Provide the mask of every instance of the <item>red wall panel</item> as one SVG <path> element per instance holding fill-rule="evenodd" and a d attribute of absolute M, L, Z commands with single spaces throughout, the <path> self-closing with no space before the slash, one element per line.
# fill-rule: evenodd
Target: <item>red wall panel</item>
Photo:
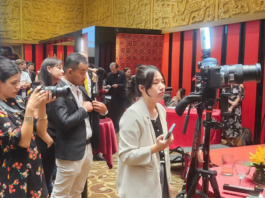
<path fill-rule="evenodd" d="M 72 53 L 74 52 L 74 46 L 67 46 L 67 56 Z"/>
<path fill-rule="evenodd" d="M 244 65 L 250 64 L 254 64 L 258 62 L 259 37 L 260 23 L 260 21 L 249 21 L 251 22 L 246 22 L 246 26 L 245 47 Z M 248 83 L 244 83 L 245 89 L 245 97 L 243 101 L 242 114 L 242 126 L 245 127 L 249 128 L 252 132 L 254 138 L 255 113 L 256 103 L 256 82 L 246 82 Z"/>
<path fill-rule="evenodd" d="M 57 45 L 57 58 L 61 60 L 64 60 L 64 46 L 62 45 Z"/>
<path fill-rule="evenodd" d="M 164 36 L 163 45 L 162 63 L 162 65 L 161 70 L 164 76 L 166 84 L 167 86 L 168 78 L 168 67 L 169 59 L 168 61 L 169 55 L 169 34 L 165 34 Z"/>
<path fill-rule="evenodd" d="M 173 92 L 172 90 L 171 94 L 172 97 L 175 96 L 177 91 L 178 91 L 179 85 L 179 68 L 180 44 L 180 32 L 176 32 L 178 33 L 173 33 L 172 53 L 172 67 L 171 72 L 172 70 L 171 77 L 171 87 L 173 88 Z"/>
<path fill-rule="evenodd" d="M 262 118 L 261 122 L 263 121 L 263 117 L 265 112 L 265 82 L 264 78 L 265 74 L 265 69 L 261 72 L 263 72 L 263 94 L 262 109 L 262 115 L 261 120 Z M 265 126 L 264 126 L 265 124 L 263 124 L 263 126 L 261 130 L 261 137 L 260 141 L 261 139 L 260 143 L 264 143 L 265 141 Z M 265 59 L 265 56 L 264 54 L 264 58 Z M 265 60 L 264 59 L 264 62 L 265 62 Z"/>
<path fill-rule="evenodd" d="M 240 27 L 240 23 L 236 23 L 238 24 L 232 24 L 228 25 L 227 45 L 227 52 L 226 56 L 227 56 L 226 60 L 226 64 L 228 65 L 237 64 L 238 62 L 239 44 Z"/>
<path fill-rule="evenodd" d="M 192 47 L 193 35 L 193 31 L 186 31 L 184 35 L 184 44 L 183 61 L 183 67 L 182 88 L 186 90 L 186 95 L 189 95 L 191 91 L 191 82 L 192 62 Z"/>
<path fill-rule="evenodd" d="M 124 70 L 124 68 L 129 67 L 132 71 L 133 75 L 135 72 L 135 67 L 137 64 L 152 65 L 156 66 L 159 69 L 161 69 L 162 62 L 163 40 L 163 35 L 157 35 L 135 34 L 131 34 L 117 33 L 116 38 L 116 51 L 117 49 L 116 57 L 116 61 L 121 69 L 119 70 Z M 108 43 L 106 49 L 106 61 L 110 62 L 111 58 L 111 43 Z"/>
<path fill-rule="evenodd" d="M 35 55 L 36 53 L 36 60 L 35 58 L 36 62 L 35 67 L 36 67 L 36 71 L 39 71 L 41 66 L 41 64 L 44 58 L 43 57 L 43 44 L 37 44 L 36 46 L 36 50 Z"/>
<path fill-rule="evenodd" d="M 201 40 L 200 35 L 200 29 L 198 29 L 197 32 L 197 44 L 196 48 L 197 46 L 196 51 L 196 70 L 194 71 L 199 72 L 200 72 L 200 69 L 198 67 L 198 62 L 202 60 L 201 56 L 202 56 Z"/>
<path fill-rule="evenodd" d="M 24 58 L 25 56 L 25 61 L 32 61 L 32 45 L 30 44 L 26 44 L 24 45 L 25 49 L 24 47 L 25 51 L 25 53 Z"/>
<path fill-rule="evenodd" d="M 211 37 L 211 57 L 216 58 L 218 61 L 219 66 L 221 62 L 221 56 L 222 40 L 222 34 L 223 26 L 217 26 L 215 27 L 210 28 L 212 29 L 211 34 L 212 32 Z"/>
<path fill-rule="evenodd" d="M 51 44 L 47 44 L 46 49 L 46 53 L 47 57 L 54 57 L 53 45 Z"/>

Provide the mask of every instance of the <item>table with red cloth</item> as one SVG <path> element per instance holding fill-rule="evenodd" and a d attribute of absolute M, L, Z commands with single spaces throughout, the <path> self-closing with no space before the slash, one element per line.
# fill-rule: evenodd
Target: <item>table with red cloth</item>
<path fill-rule="evenodd" d="M 181 117 L 179 116 L 175 113 L 175 109 L 167 108 L 166 107 L 167 119 L 166 117 L 168 129 L 172 126 L 173 123 L 177 124 L 176 125 L 173 131 L 174 139 L 174 140 L 170 146 L 169 149 L 173 149 L 179 147 L 177 146 L 186 147 L 190 147 L 192 146 L 195 130 L 195 126 L 196 120 L 198 116 L 197 114 L 197 110 L 195 108 L 191 108 L 188 126 L 186 132 L 186 134 L 182 134 L 183 127 L 186 115 L 187 115 L 188 110 L 186 109 Z M 221 141 L 221 130 L 211 130 L 211 134 L 210 143 L 213 144 L 219 144 Z M 221 113 L 220 109 L 214 109 L 212 115 L 212 116 L 216 121 L 221 122 Z M 204 111 L 203 116 L 203 121 L 205 119 L 205 115 L 206 113 Z M 202 139 L 204 133 L 203 126 L 202 128 Z"/>
<path fill-rule="evenodd" d="M 217 172 L 217 180 L 220 193 L 222 198 L 234 198 L 238 197 L 241 198 L 245 198 L 246 196 L 246 194 L 235 192 L 231 191 L 223 190 L 223 186 L 224 184 L 228 184 L 236 186 L 239 186 L 239 177 L 235 174 L 232 175 L 234 176 L 223 176 L 221 173 L 221 167 L 214 167 L 216 168 L 211 168 L 211 170 L 216 170 Z M 248 176 L 243 179 L 241 185 L 244 187 L 246 187 L 254 189 L 255 185 L 252 180 L 255 169 L 256 168 L 252 167 Z M 211 185 L 209 185 L 209 198 L 215 198 Z M 200 180 L 198 185 L 196 189 L 201 190 L 202 182 L 202 180 Z M 265 196 L 265 192 L 264 190 L 262 194 L 264 198 Z M 201 196 L 196 196 L 199 197 Z"/>
<path fill-rule="evenodd" d="M 116 137 L 114 126 L 112 121 L 110 118 L 106 118 L 104 119 L 100 119 L 100 142 L 99 149 L 98 151 L 93 153 L 95 155 L 99 153 L 99 152 L 103 154 L 103 158 L 106 160 L 107 164 L 110 169 L 113 167 L 112 163 L 113 165 L 112 155 L 114 154 L 118 151 L 118 147 Z"/>

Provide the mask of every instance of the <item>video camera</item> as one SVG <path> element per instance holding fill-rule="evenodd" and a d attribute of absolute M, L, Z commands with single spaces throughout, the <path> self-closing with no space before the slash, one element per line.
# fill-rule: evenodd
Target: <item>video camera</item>
<path fill-rule="evenodd" d="M 56 98 L 61 97 L 66 97 L 68 95 L 70 91 L 70 87 L 68 86 L 61 87 L 51 86 L 45 86 L 40 82 L 34 82 L 31 84 L 31 88 L 32 88 L 28 94 L 29 95 L 34 92 L 34 91 L 38 86 L 42 86 L 40 90 L 51 91 L 52 95 L 53 98 L 55 96 Z"/>
<path fill-rule="evenodd" d="M 244 65 L 240 64 L 219 66 L 217 59 L 210 57 L 210 37 L 209 28 L 200 28 L 202 52 L 203 52 L 202 61 L 198 62 L 198 67 L 200 71 L 196 76 L 196 80 L 195 92 L 193 92 L 178 103 L 175 110 L 180 117 L 183 113 L 187 105 L 194 102 L 201 101 L 210 106 L 214 105 L 216 98 L 217 89 L 221 89 L 233 84 L 241 84 L 244 82 L 252 81 L 256 81 L 257 83 L 261 81 L 261 67 L 259 63 L 257 63 L 254 65 Z"/>

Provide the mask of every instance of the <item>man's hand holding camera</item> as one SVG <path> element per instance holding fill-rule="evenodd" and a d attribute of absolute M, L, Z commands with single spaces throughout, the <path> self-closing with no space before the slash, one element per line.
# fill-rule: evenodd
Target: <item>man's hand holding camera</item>
<path fill-rule="evenodd" d="M 85 102 L 84 101 L 82 106 L 86 109 L 87 112 L 92 112 L 94 110 L 99 113 L 103 115 L 105 115 L 107 111 L 107 107 L 102 103 L 97 101 L 93 101 L 92 103 L 88 101 Z"/>
<path fill-rule="evenodd" d="M 107 107 L 102 102 L 94 101 L 92 103 L 94 110 L 102 115 L 105 115 L 107 111 Z"/>
<path fill-rule="evenodd" d="M 82 105 L 85 109 L 87 112 L 92 112 L 93 110 L 93 106 L 91 102 L 87 101 L 83 102 L 83 105 Z"/>

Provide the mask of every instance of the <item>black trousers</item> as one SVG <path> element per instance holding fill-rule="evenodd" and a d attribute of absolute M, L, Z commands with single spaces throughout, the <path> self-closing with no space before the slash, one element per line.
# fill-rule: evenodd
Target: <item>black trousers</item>
<path fill-rule="evenodd" d="M 119 130 L 119 123 L 120 119 L 123 114 L 125 110 L 125 107 L 126 99 L 122 100 L 117 100 L 113 99 L 111 102 L 111 108 L 112 114 L 111 112 L 112 118 L 116 132 L 120 131 Z"/>
<path fill-rule="evenodd" d="M 51 194 L 53 186 L 51 182 L 52 182 L 52 176 L 55 165 L 55 148 L 54 143 L 51 147 L 47 148 L 43 148 L 41 149 L 42 161 L 44 171 L 45 179 L 49 194 Z"/>

